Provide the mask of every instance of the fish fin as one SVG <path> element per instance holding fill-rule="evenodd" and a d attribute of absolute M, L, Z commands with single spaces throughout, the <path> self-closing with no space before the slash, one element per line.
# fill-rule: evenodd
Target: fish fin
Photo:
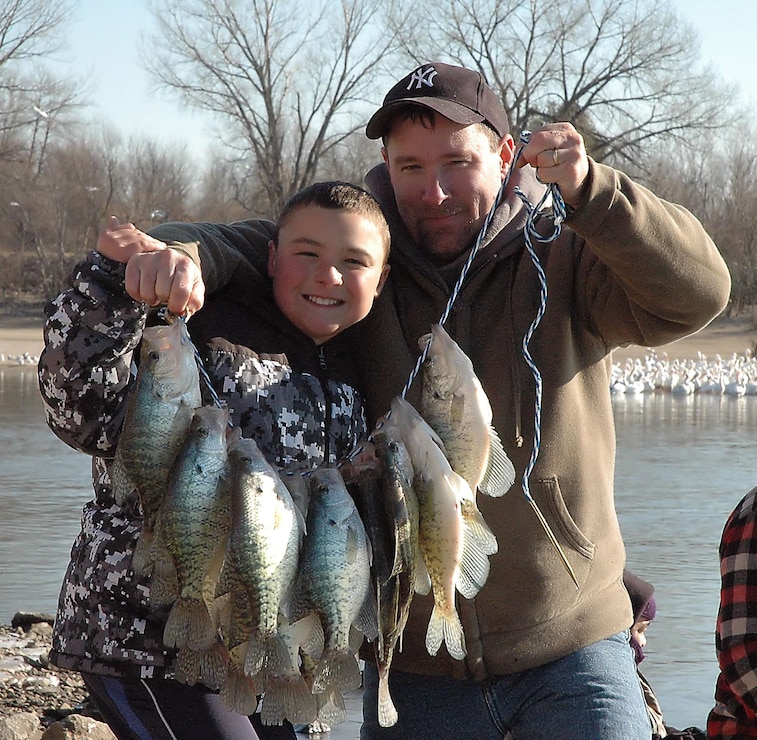
<path fill-rule="evenodd" d="M 293 636 L 295 643 L 300 646 L 305 653 L 315 659 L 320 659 L 324 648 L 324 635 L 321 623 L 314 612 L 311 612 L 296 622 L 289 624 L 287 628 Z"/>
<path fill-rule="evenodd" d="M 419 550 L 415 565 L 413 588 L 415 592 L 422 595 L 427 595 L 431 592 L 432 584 L 430 576 L 424 559 Z"/>
<path fill-rule="evenodd" d="M 435 656 L 444 641 L 447 651 L 454 659 L 462 660 L 466 654 L 465 641 L 462 626 L 457 613 L 452 607 L 446 615 L 435 603 L 427 629 L 426 640 L 426 647 L 429 655 Z"/>
<path fill-rule="evenodd" d="M 243 669 L 246 676 L 256 676 L 263 668 L 265 664 L 269 647 L 267 642 L 259 640 L 256 635 L 251 635 L 248 642 L 248 646 Z"/>
<path fill-rule="evenodd" d="M 481 513 L 473 499 L 465 498 L 461 502 L 461 512 L 465 527 L 465 536 L 474 538 L 482 550 L 483 554 L 490 555 L 496 553 L 498 549 L 498 544 L 495 536 L 484 519 Z"/>
<path fill-rule="evenodd" d="M 172 605 L 179 594 L 179 587 L 177 573 L 173 559 L 170 553 L 165 547 L 161 538 L 156 533 L 151 546 L 150 559 L 152 563 L 152 571 L 150 583 L 150 592 L 149 599 L 151 608 L 158 610 Z"/>
<path fill-rule="evenodd" d="M 221 688 L 220 694 L 225 706 L 231 710 L 243 715 L 250 715 L 256 712 L 258 702 L 255 684 L 253 680 L 246 676 L 238 666 L 230 666 L 226 681 Z"/>
<path fill-rule="evenodd" d="M 149 572 L 151 563 L 151 553 L 153 537 L 153 532 L 143 524 L 143 526 L 136 542 L 131 561 L 131 566 L 135 573 L 142 574 L 146 574 Z"/>
<path fill-rule="evenodd" d="M 464 598 L 472 599 L 481 589 L 489 576 L 490 564 L 480 538 L 483 534 L 477 530 L 472 530 L 464 521 L 463 526 L 463 541 L 458 570 L 455 582 L 456 588 Z M 476 505 L 469 499 L 464 499 L 466 509 Z"/>
<path fill-rule="evenodd" d="M 574 583 L 577 589 L 580 588 L 577 578 L 573 569 L 569 562 L 565 553 L 545 518 L 534 500 L 529 498 L 529 502 L 537 516 L 548 537 L 558 553 L 564 566 Z"/>
<path fill-rule="evenodd" d="M 179 597 L 174 603 L 168 616 L 164 630 L 164 644 L 168 647 L 182 647 L 189 646 L 198 651 L 206 650 L 211 647 L 216 637 L 216 632 L 204 600 Z"/>
<path fill-rule="evenodd" d="M 113 462 L 110 468 L 109 473 L 113 495 L 116 503 L 121 506 L 130 498 L 137 493 L 137 489 L 128 476 L 123 460 L 117 449 Z"/>
<path fill-rule="evenodd" d="M 361 683 L 361 676 L 358 661 L 354 653 L 348 650 L 342 651 L 332 651 L 325 654 L 318 663 L 313 678 L 312 693 L 320 693 L 330 688 L 339 691 L 348 691 L 358 688 Z"/>
<path fill-rule="evenodd" d="M 378 699 L 378 718 L 380 727 L 390 727 L 395 725 L 398 719 L 398 715 L 390 694 L 388 681 L 389 675 L 388 667 L 379 668 Z"/>
<path fill-rule="evenodd" d="M 499 435 L 494 427 L 489 426 L 489 452 L 487 466 L 481 481 L 477 487 L 480 492 L 491 497 L 501 497 L 511 488 L 516 476 L 514 465 L 503 448 Z"/>
<path fill-rule="evenodd" d="M 368 640 L 373 641 L 378 635 L 378 618 L 376 598 L 372 588 L 368 588 L 367 592 L 359 613 L 353 624 Z"/>
<path fill-rule="evenodd" d="M 284 676 L 278 676 L 271 678 L 267 681 L 261 709 L 261 719 L 264 725 L 282 725 L 285 719 L 294 724 L 307 724 L 315 720 L 317 713 L 316 697 L 312 693 L 302 676 L 298 674 L 288 674 Z"/>

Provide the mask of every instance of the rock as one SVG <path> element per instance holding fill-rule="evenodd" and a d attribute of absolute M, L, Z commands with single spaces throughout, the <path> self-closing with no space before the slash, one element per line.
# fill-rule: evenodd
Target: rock
<path fill-rule="evenodd" d="M 116 740 L 115 736 L 106 724 L 97 721 L 91 718 L 76 714 L 73 714 L 63 720 L 52 724 L 41 736 L 41 740 Z"/>
<path fill-rule="evenodd" d="M 44 615 L 34 615 L 19 612 L 14 619 L 16 627 L 0 626 L 0 740 L 39 740 L 47 729 L 74 716 L 80 716 L 89 723 L 100 718 L 78 673 L 62 670 L 50 665 L 48 655 L 51 645 L 52 628 Z M 74 735 L 66 725 L 56 729 L 57 737 L 113 738 L 112 734 L 100 735 L 103 731 L 111 732 L 105 724 L 100 728 L 92 724 L 99 734 Z"/>
<path fill-rule="evenodd" d="M 52 615 L 32 612 L 17 612 L 12 619 L 11 626 L 14 628 L 21 628 L 26 630 L 39 623 L 47 623 L 51 628 L 54 622 L 54 618 Z"/>
<path fill-rule="evenodd" d="M 19 712 L 11 716 L 0 719 L 0 740 L 37 740 L 42 737 L 42 733 L 37 715 L 31 712 Z"/>

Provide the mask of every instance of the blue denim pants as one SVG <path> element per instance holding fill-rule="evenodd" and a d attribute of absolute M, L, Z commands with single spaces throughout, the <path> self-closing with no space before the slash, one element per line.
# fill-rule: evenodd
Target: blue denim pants
<path fill-rule="evenodd" d="M 549 664 L 515 674 L 496 677 L 481 684 L 444 677 L 417 675 L 394 671 L 390 672 L 390 692 L 399 716 L 397 724 L 390 728 L 380 728 L 377 718 L 377 697 L 378 675 L 374 664 L 366 663 L 364 675 L 363 722 L 360 740 L 400 738 L 404 740 L 500 740 L 506 736 L 515 740 L 651 740 L 651 728 L 627 631 L 588 646 Z"/>

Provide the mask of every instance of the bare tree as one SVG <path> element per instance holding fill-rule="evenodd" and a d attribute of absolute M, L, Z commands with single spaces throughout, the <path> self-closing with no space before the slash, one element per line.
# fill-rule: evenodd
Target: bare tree
<path fill-rule="evenodd" d="M 268 203 L 247 204 L 254 209 L 275 212 L 292 193 L 316 179 L 319 161 L 365 121 L 355 110 L 366 94 L 373 95 L 376 70 L 393 43 L 393 37 L 375 21 L 378 12 L 373 0 L 322 0 L 312 3 L 278 0 L 158 0 L 154 12 L 159 26 L 159 43 L 152 43 L 148 67 L 161 83 L 178 92 L 190 104 L 218 114 L 225 126 L 224 142 L 248 159 Z"/>
<path fill-rule="evenodd" d="M 515 135 L 549 120 L 570 120 L 583 132 L 592 155 L 600 161 L 609 160 L 621 165 L 637 162 L 648 145 L 677 138 L 693 138 L 721 126 L 731 92 L 710 72 L 701 69 L 694 32 L 679 19 L 664 0 L 493 0 L 417 0 L 402 2 L 389 21 L 401 30 L 405 53 L 411 61 L 449 60 L 481 71 L 503 100 Z M 407 24 L 410 17 L 424 17 L 424 23 Z"/>

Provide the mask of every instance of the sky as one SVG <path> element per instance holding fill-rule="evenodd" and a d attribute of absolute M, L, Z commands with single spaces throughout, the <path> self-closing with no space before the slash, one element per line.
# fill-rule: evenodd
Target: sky
<path fill-rule="evenodd" d="M 92 92 L 90 113 L 94 119 L 106 121 L 125 135 L 142 135 L 169 143 L 185 144 L 198 157 L 205 157 L 209 145 L 216 137 L 210 117 L 187 108 L 165 91 L 156 89 L 143 68 L 140 37 L 151 28 L 151 16 L 148 10 L 148 0 L 80 0 L 70 30 L 67 54 L 71 76 L 87 78 Z M 742 99 L 757 109 L 757 47 L 753 30 L 757 25 L 757 0 L 672 0 L 674 7 L 700 37 L 702 58 L 711 62 L 725 81 L 738 83 Z M 377 100 L 384 92 L 377 90 Z"/>

